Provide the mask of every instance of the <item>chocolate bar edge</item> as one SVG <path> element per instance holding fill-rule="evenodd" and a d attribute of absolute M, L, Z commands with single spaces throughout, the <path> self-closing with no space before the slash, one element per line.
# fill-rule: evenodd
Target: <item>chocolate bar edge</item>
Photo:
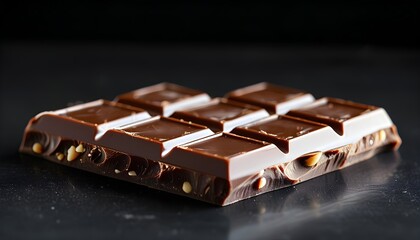
<path fill-rule="evenodd" d="M 379 152 L 391 149 L 397 150 L 402 142 L 394 125 L 365 136 L 357 142 L 323 152 L 318 152 L 307 154 L 289 162 L 263 169 L 259 172 L 242 178 L 231 181 L 200 172 L 182 168 L 165 163 L 133 156 L 113 150 L 75 140 L 58 137 L 35 131 L 26 131 L 20 149 L 22 153 L 44 158 L 53 162 L 110 177 L 185 196 L 218 205 L 223 206 L 264 193 L 293 185 L 354 164 L 367 159 Z M 111 159 L 122 159 L 122 168 L 120 162 Z M 112 166 L 113 161 L 116 166 Z M 124 165 L 124 161 L 129 162 Z"/>

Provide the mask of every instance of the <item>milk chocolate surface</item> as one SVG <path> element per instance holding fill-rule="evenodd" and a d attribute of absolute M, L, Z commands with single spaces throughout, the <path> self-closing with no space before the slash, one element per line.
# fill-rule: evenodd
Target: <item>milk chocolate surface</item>
<path fill-rule="evenodd" d="M 152 121 L 148 121 L 128 127 L 123 128 L 121 129 L 129 133 L 134 136 L 139 136 L 159 141 L 165 141 L 187 135 L 207 128 L 205 126 L 201 126 L 194 124 L 183 122 L 175 119 L 167 118 L 158 118 Z"/>
<path fill-rule="evenodd" d="M 220 136 L 208 139 L 208 140 L 195 143 L 189 145 L 183 148 L 197 153 L 198 154 L 212 155 L 216 157 L 222 158 L 228 161 L 230 157 L 233 157 L 242 154 L 246 154 L 251 151 L 262 147 L 268 145 L 261 142 L 251 140 L 238 137 L 233 135 L 228 134 L 224 134 Z"/>
<path fill-rule="evenodd" d="M 209 96 L 205 93 L 200 91 L 184 87 L 170 83 L 162 83 L 152 86 L 143 88 L 117 96 L 116 101 L 127 104 L 140 107 L 150 111 L 151 114 L 158 114 L 168 116 L 174 111 L 182 108 L 195 106 L 210 100 Z"/>
<path fill-rule="evenodd" d="M 282 115 L 284 116 L 275 116 L 268 120 L 263 120 L 263 121 L 245 126 L 240 126 L 235 129 L 231 132 L 236 134 L 276 144 L 283 152 L 288 153 L 289 151 L 289 142 L 290 140 L 325 127 L 325 125 L 314 122 L 308 121 L 303 119 Z"/>
<path fill-rule="evenodd" d="M 59 115 L 70 117 L 82 121 L 95 124 L 101 124 L 132 115 L 136 113 L 143 112 L 144 110 L 129 105 L 125 105 L 107 101 L 103 101 L 97 105 L 87 107 L 72 111 L 68 111 Z"/>
<path fill-rule="evenodd" d="M 216 130 L 223 131 L 229 131 L 236 126 L 245 124 L 268 116 L 268 113 L 264 110 L 260 108 L 235 102 L 225 99 L 215 99 L 209 103 L 198 108 L 189 109 L 181 111 L 176 111 L 172 116 L 172 117 L 189 121 L 208 126 Z"/>
<path fill-rule="evenodd" d="M 195 124 L 181 121 L 176 119 L 155 116 L 155 117 L 147 119 L 134 123 L 111 129 L 105 132 L 101 138 L 91 142 L 91 143 L 105 146 L 136 156 L 158 161 L 162 161 L 162 158 L 173 148 L 181 144 L 183 144 L 214 134 L 212 131 L 205 126 Z"/>
<path fill-rule="evenodd" d="M 279 149 L 272 144 L 228 133 L 222 133 L 201 139 L 194 142 L 176 147 L 164 160 L 169 163 L 179 166 L 182 165 L 200 172 L 205 172 L 226 179 L 232 179 L 245 176 L 252 173 L 273 165 L 280 161 L 281 153 Z"/>
<path fill-rule="evenodd" d="M 289 88 L 279 86 L 267 83 L 261 83 L 233 91 L 227 94 L 227 98 L 230 99 L 241 102 L 258 106 L 264 108 L 271 113 L 275 113 L 279 114 L 284 113 L 293 108 L 295 108 L 314 101 L 312 95 L 300 90 Z"/>
<path fill-rule="evenodd" d="M 349 101 L 339 99 L 331 98 L 327 98 L 323 101 L 319 101 L 319 104 L 315 103 L 314 105 L 310 107 L 292 110 L 287 114 L 293 116 L 303 118 L 324 123 L 331 126 L 335 131 L 341 135 L 345 134 L 344 133 L 344 128 L 343 123 L 348 120 L 357 116 L 367 113 L 376 109 L 376 107 L 359 104 Z"/>

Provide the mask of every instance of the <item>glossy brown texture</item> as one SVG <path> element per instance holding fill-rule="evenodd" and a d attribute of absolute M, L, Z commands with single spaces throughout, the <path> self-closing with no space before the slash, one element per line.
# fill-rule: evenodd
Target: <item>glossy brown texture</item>
<path fill-rule="evenodd" d="M 343 122 L 344 122 L 354 117 L 358 116 L 376 109 L 376 107 L 365 105 L 339 99 L 331 98 L 327 98 L 327 100 L 321 104 L 315 105 L 312 107 L 292 110 L 286 114 L 289 115 L 323 123 L 331 126 L 335 131 L 341 135 L 345 134 L 344 133 Z"/>
<path fill-rule="evenodd" d="M 239 103 L 225 99 L 219 99 L 209 104 L 205 105 L 205 106 L 183 111 L 176 111 L 171 117 L 182 119 L 186 121 L 191 121 L 199 124 L 206 125 L 212 128 L 219 130 L 223 130 L 224 124 L 228 121 L 233 120 L 246 115 L 255 112 L 261 109 L 253 106 L 252 106 Z"/>
<path fill-rule="evenodd" d="M 200 154 L 209 155 L 213 155 L 217 157 L 222 158 L 228 159 L 235 156 L 249 152 L 267 145 L 261 142 L 236 136 L 231 134 L 223 134 L 223 135 L 216 137 L 203 141 L 189 145 L 183 148 L 194 151 Z"/>
<path fill-rule="evenodd" d="M 254 87 L 248 88 L 244 91 L 240 89 L 231 92 L 227 94 L 227 98 L 237 101 L 243 102 L 249 104 L 255 105 L 266 109 L 271 112 L 276 112 L 276 108 L 277 104 L 285 102 L 292 99 L 306 94 L 306 93 L 300 90 L 289 88 L 282 87 L 272 84 L 266 83 L 262 83 L 264 84 L 259 84 Z"/>
<path fill-rule="evenodd" d="M 145 110 L 134 107 L 122 104 L 115 103 L 113 102 L 103 101 L 103 103 L 96 106 L 88 107 L 79 110 L 67 112 L 61 116 L 66 116 L 82 121 L 94 124 L 101 124 L 132 115 L 136 113 L 142 112 Z"/>
<path fill-rule="evenodd" d="M 180 121 L 176 119 L 164 118 L 162 117 L 152 121 L 146 121 L 145 123 L 141 123 L 137 125 L 131 126 L 127 128 L 123 128 L 123 130 L 132 134 L 136 136 L 140 136 L 145 137 L 159 141 L 164 141 L 176 138 L 201 130 L 206 129 L 206 127 L 188 123 Z"/>
<path fill-rule="evenodd" d="M 273 143 L 283 151 L 283 152 L 288 153 L 289 151 L 289 141 L 294 138 L 298 137 L 313 131 L 326 127 L 326 125 L 320 124 L 315 122 L 311 122 L 306 120 L 288 116 L 279 115 L 279 116 L 268 121 L 264 121 L 246 126 L 241 126 L 236 128 L 231 132 L 236 134 L 249 137 L 268 142 Z"/>
<path fill-rule="evenodd" d="M 127 104 L 143 108 L 150 111 L 160 114 L 163 114 L 165 107 L 173 103 L 185 100 L 193 96 L 196 96 L 205 93 L 200 91 L 180 86 L 175 84 L 169 83 L 164 83 L 140 89 L 133 91 L 117 96 L 116 101 Z"/>

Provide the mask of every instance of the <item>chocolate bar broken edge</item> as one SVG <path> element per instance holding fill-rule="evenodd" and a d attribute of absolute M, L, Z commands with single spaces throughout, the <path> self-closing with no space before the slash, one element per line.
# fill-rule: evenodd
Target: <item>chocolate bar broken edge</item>
<path fill-rule="evenodd" d="M 396 127 L 386 128 L 365 136 L 357 142 L 323 152 L 316 152 L 304 155 L 290 162 L 275 165 L 245 177 L 231 181 L 204 173 L 182 168 L 158 161 L 150 160 L 130 155 L 110 149 L 82 142 L 72 139 L 67 139 L 35 131 L 26 131 L 20 150 L 23 153 L 44 158 L 53 162 L 110 177 L 185 196 L 218 205 L 223 206 L 264 193 L 293 185 L 354 164 L 367 159 L 380 152 L 392 149 L 397 149 L 401 143 Z"/>

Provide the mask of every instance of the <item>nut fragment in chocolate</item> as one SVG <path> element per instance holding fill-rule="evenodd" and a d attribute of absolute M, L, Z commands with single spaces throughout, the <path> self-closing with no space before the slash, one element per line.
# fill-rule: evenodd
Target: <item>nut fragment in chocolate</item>
<path fill-rule="evenodd" d="M 64 159 L 64 154 L 59 152 L 56 153 L 56 158 L 61 161 L 62 160 Z"/>
<path fill-rule="evenodd" d="M 308 154 L 305 155 L 300 157 L 299 159 L 304 166 L 308 167 L 312 167 L 316 165 L 320 159 L 322 155 L 322 152 L 317 152 Z"/>
<path fill-rule="evenodd" d="M 79 155 L 79 154 L 76 150 L 75 146 L 72 145 L 68 150 L 67 153 L 67 161 L 74 161 Z"/>
<path fill-rule="evenodd" d="M 385 141 L 386 139 L 386 134 L 384 130 L 380 130 L 379 133 L 379 140 L 381 141 Z"/>
<path fill-rule="evenodd" d="M 187 181 L 185 181 L 182 186 L 182 190 L 186 193 L 190 193 L 192 191 L 192 187 L 190 183 Z"/>
<path fill-rule="evenodd" d="M 43 148 L 41 144 L 39 143 L 34 143 L 32 147 L 32 151 L 38 154 L 41 154 L 43 152 Z"/>
<path fill-rule="evenodd" d="M 259 178 L 255 183 L 254 186 L 257 190 L 261 189 L 266 185 L 267 181 L 268 180 L 264 177 Z"/>
<path fill-rule="evenodd" d="M 85 150 L 85 149 L 81 143 L 76 147 L 75 151 L 79 153 L 83 153 Z"/>

